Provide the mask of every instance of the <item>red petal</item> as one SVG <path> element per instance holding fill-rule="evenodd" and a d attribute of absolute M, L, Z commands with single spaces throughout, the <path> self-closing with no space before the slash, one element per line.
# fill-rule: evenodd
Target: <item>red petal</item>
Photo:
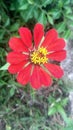
<path fill-rule="evenodd" d="M 44 41 L 42 44 L 42 46 L 47 47 L 49 46 L 47 45 L 49 45 L 57 39 L 58 35 L 57 31 L 54 29 L 50 29 L 52 30 L 49 30 L 46 34 Z"/>
<path fill-rule="evenodd" d="M 52 75 L 57 78 L 61 78 L 63 75 L 64 74 L 62 68 L 60 66 L 53 64 L 45 64 L 45 66 Z"/>
<path fill-rule="evenodd" d="M 44 35 L 44 28 L 42 24 L 38 23 L 37 23 L 34 28 L 34 37 L 35 47 L 37 48 L 40 43 L 42 38 Z"/>
<path fill-rule="evenodd" d="M 29 82 L 30 77 L 31 73 L 32 65 L 31 64 L 27 66 L 27 67 L 20 71 L 17 77 L 17 80 L 20 84 L 25 85 Z"/>
<path fill-rule="evenodd" d="M 9 44 L 10 48 L 14 50 L 14 51 L 21 52 L 25 52 L 29 50 L 24 46 L 23 41 L 19 38 L 14 37 L 9 40 Z"/>
<path fill-rule="evenodd" d="M 48 55 L 48 58 L 52 60 L 61 61 L 65 59 L 66 57 L 66 51 L 64 50 L 56 52 L 55 52 Z"/>
<path fill-rule="evenodd" d="M 24 66 L 27 62 L 25 61 L 22 62 L 17 64 L 11 64 L 8 69 L 8 71 L 12 74 L 14 74 L 20 71 Z"/>
<path fill-rule="evenodd" d="M 41 68 L 40 71 L 40 76 L 41 84 L 45 86 L 46 87 L 47 85 L 47 87 L 51 86 L 52 82 L 52 80 L 49 74 L 46 72 Z"/>
<path fill-rule="evenodd" d="M 40 79 L 39 72 L 40 67 L 39 66 L 35 66 L 32 74 L 30 80 L 31 86 L 36 89 L 38 89 L 42 86 L 41 85 Z"/>
<path fill-rule="evenodd" d="M 43 86 L 45 86 L 49 87 L 51 85 L 52 81 L 51 77 L 40 67 L 39 66 L 35 66 L 31 77 L 30 80 L 31 86 L 36 89 L 38 89 Z"/>
<path fill-rule="evenodd" d="M 54 42 L 52 42 L 52 44 L 48 46 L 48 49 L 47 47 L 48 51 L 57 51 L 61 50 L 65 47 L 65 43 L 64 39 L 60 38 L 58 39 Z"/>
<path fill-rule="evenodd" d="M 26 46 L 27 47 L 29 48 L 32 47 L 32 36 L 31 32 L 28 28 L 24 27 L 20 27 L 22 28 L 19 28 L 19 31 L 21 38 Z"/>
<path fill-rule="evenodd" d="M 29 56 L 16 52 L 10 52 L 7 57 L 7 62 L 11 63 L 12 64 L 17 64 L 23 61 L 26 61 L 28 57 Z"/>

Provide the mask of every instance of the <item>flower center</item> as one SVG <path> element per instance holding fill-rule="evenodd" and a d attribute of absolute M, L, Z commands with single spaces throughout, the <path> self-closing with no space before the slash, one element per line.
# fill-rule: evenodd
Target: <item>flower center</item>
<path fill-rule="evenodd" d="M 43 64 L 48 62 L 48 60 L 47 56 L 48 52 L 46 48 L 45 47 L 41 47 L 37 50 L 32 52 L 31 56 L 30 54 L 31 60 L 31 62 L 35 64 Z"/>

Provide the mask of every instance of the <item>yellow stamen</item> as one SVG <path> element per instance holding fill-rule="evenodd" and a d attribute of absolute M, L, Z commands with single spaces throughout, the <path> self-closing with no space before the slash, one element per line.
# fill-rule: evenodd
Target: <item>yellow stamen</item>
<path fill-rule="evenodd" d="M 47 49 L 44 47 L 40 47 L 38 50 L 39 52 L 46 56 L 48 53 Z"/>
<path fill-rule="evenodd" d="M 48 62 L 48 60 L 47 56 L 48 52 L 46 48 L 44 47 L 40 47 L 39 49 L 35 51 L 30 55 L 31 59 L 31 62 L 35 64 L 43 64 Z"/>

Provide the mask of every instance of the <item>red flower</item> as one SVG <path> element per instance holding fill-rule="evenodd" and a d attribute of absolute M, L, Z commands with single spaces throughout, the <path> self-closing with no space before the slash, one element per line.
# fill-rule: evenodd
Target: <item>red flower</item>
<path fill-rule="evenodd" d="M 61 67 L 55 64 L 54 64 L 50 62 L 54 60 L 57 61 L 61 61 L 65 59 L 66 57 L 66 52 L 64 49 L 65 45 L 65 41 L 61 38 L 58 38 L 58 34 L 56 30 L 54 29 L 49 30 L 44 37 L 44 29 L 42 24 L 38 23 L 37 23 L 34 28 L 33 37 L 32 39 L 32 35 L 31 32 L 28 28 L 24 27 L 20 27 L 19 30 L 20 37 L 19 38 L 15 37 L 12 37 L 9 41 L 9 45 L 10 47 L 13 51 L 8 54 L 7 58 L 7 62 L 11 63 L 10 64 L 8 71 L 13 74 L 16 74 L 17 72 L 17 81 L 23 85 L 27 84 L 29 82 L 33 88 L 37 89 L 41 87 L 42 86 L 50 86 L 52 83 L 52 76 L 54 76 L 56 78 L 61 78 L 63 75 L 63 71 Z M 34 42 L 33 43 L 33 38 L 34 38 Z"/>

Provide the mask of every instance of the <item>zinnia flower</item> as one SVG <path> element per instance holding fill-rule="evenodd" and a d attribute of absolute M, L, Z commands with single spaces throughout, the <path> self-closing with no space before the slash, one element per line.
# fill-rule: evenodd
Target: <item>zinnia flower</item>
<path fill-rule="evenodd" d="M 51 86 L 52 82 L 52 77 L 59 78 L 61 78 L 63 75 L 63 71 L 61 67 L 51 62 L 54 61 L 61 61 L 65 59 L 66 57 L 66 51 L 64 50 L 65 44 L 65 43 L 64 39 L 58 37 L 58 34 L 56 30 L 54 29 L 50 29 L 45 35 L 44 32 L 44 28 L 42 24 L 38 23 L 37 23 L 34 28 L 33 34 L 33 38 L 31 32 L 28 28 L 24 27 L 20 27 L 19 29 L 19 33 L 20 37 L 12 37 L 9 41 L 9 45 L 12 50 L 12 52 L 9 52 L 8 56 L 7 54 L 7 62 L 11 63 L 10 64 L 8 71 L 13 74 L 16 74 L 17 72 L 17 80 L 20 84 L 25 85 L 29 82 L 32 87 L 36 89 L 37 89 L 43 86 L 47 87 Z"/>

